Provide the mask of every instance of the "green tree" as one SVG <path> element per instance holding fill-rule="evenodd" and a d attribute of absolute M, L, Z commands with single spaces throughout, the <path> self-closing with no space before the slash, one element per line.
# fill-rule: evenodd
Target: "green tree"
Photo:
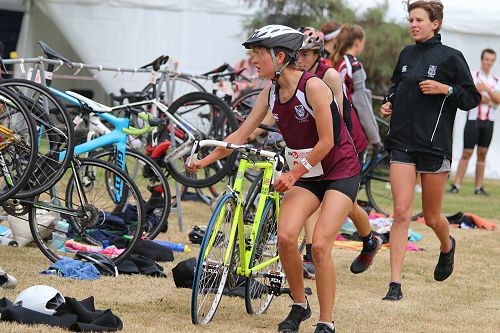
<path fill-rule="evenodd" d="M 262 8 L 248 25 L 251 29 L 268 24 L 281 24 L 293 27 L 310 26 L 318 28 L 327 21 L 334 21 L 344 23 L 359 24 L 364 28 L 366 35 L 365 48 L 363 53 L 360 57 L 367 73 L 367 85 L 375 94 L 383 95 L 391 84 L 390 79 L 399 53 L 404 46 L 410 44 L 411 40 L 406 27 L 392 22 L 387 22 L 385 18 L 388 8 L 387 1 L 374 7 L 367 9 L 363 14 L 357 14 L 355 9 L 348 6 L 344 0 L 243 0 L 249 4 L 260 4 Z"/>

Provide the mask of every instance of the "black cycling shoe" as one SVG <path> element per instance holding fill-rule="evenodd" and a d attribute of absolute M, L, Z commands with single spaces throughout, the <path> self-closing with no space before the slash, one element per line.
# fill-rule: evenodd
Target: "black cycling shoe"
<path fill-rule="evenodd" d="M 452 245 L 452 249 L 447 253 L 441 252 L 438 263 L 435 268 L 434 275 L 435 280 L 439 281 L 443 281 L 447 279 L 452 273 L 454 268 L 454 257 L 456 244 L 454 238 L 450 236 L 450 238 Z"/>
<path fill-rule="evenodd" d="M 402 299 L 403 298 L 403 294 L 401 288 L 401 284 L 397 283 L 391 282 L 389 286 L 389 289 L 386 295 L 382 300 L 393 301 L 397 301 Z"/>
<path fill-rule="evenodd" d="M 332 329 L 327 325 L 322 323 L 318 323 L 314 332 L 315 333 L 335 333 L 335 325 L 333 329 Z"/>
<path fill-rule="evenodd" d="M 278 332 L 298 332 L 299 327 L 302 321 L 309 319 L 312 314 L 308 301 L 306 310 L 301 306 L 295 304 L 291 306 L 292 308 L 287 318 L 278 325 Z"/>
<path fill-rule="evenodd" d="M 460 189 L 456 186 L 453 183 L 450 188 L 447 192 L 450 193 L 455 194 L 459 193 Z"/>

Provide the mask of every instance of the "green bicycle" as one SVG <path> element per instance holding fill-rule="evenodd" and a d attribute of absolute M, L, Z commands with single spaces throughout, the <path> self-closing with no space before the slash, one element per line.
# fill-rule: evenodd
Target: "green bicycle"
<path fill-rule="evenodd" d="M 278 257 L 277 224 L 280 207 L 280 194 L 271 189 L 273 177 L 278 177 L 284 165 L 283 157 L 277 153 L 258 149 L 244 145 L 237 145 L 215 140 L 195 141 L 191 156 L 195 156 L 201 147 L 208 146 L 237 150 L 243 154 L 267 157 L 268 161 L 254 162 L 245 157 L 239 160 L 239 167 L 232 187 L 228 187 L 229 191 L 220 198 L 210 218 L 201 246 L 194 277 L 191 308 L 191 315 L 193 324 L 208 323 L 213 317 L 219 304 L 225 288 L 234 289 L 243 278 L 245 285 L 245 301 L 246 309 L 249 314 L 262 314 L 267 310 L 274 296 L 281 295 L 285 277 Z M 244 205 L 243 184 L 245 171 L 254 168 L 263 169 L 263 180 L 253 223 L 249 223 L 243 219 L 243 209 Z"/>

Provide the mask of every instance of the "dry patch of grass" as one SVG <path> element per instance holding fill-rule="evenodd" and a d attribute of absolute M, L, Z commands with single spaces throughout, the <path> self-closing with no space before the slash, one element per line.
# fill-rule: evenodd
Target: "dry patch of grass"
<path fill-rule="evenodd" d="M 407 253 L 404 272 L 403 287 L 405 298 L 399 302 L 391 303 L 380 301 L 386 292 L 389 279 L 389 251 L 382 251 L 369 271 L 360 275 L 354 275 L 349 272 L 349 266 L 357 252 L 341 249 L 334 249 L 334 257 L 337 269 L 337 296 L 334 314 L 338 332 L 500 332 L 500 246 L 500 233 L 477 230 L 451 229 L 457 241 L 455 272 L 446 282 L 433 281 L 433 270 L 438 258 L 438 242 L 429 229 L 419 224 L 413 224 L 412 228 L 425 236 L 419 244 L 426 251 Z M 44 276 L 37 274 L 48 267 L 49 263 L 36 247 L 16 248 L 0 247 L 1 266 L 18 278 L 19 286 L 14 290 L 2 290 L 2 296 L 13 300 L 20 291 L 32 285 L 43 284 L 54 286 L 65 295 L 81 299 L 94 295 L 98 309 L 111 308 L 124 322 L 124 332 L 275 332 L 278 324 L 289 312 L 290 299 L 286 296 L 276 298 L 265 316 L 248 316 L 242 299 L 224 297 L 212 323 L 206 326 L 192 326 L 190 316 L 191 290 L 175 288 L 170 270 L 176 263 L 162 263 L 168 274 L 167 278 L 152 278 L 141 276 L 121 276 L 117 278 L 102 278 L 96 281 L 80 281 L 49 276 Z M 184 232 L 179 232 L 175 213 L 171 215 L 169 233 L 160 235 L 160 239 L 188 243 L 187 233 L 193 225 L 205 225 L 210 213 L 209 207 L 197 203 L 187 202 L 183 204 Z M 32 327 L 0 322 L 0 332 L 62 332 L 66 331 L 43 326 Z M 317 297 L 311 296 L 310 301 L 314 316 L 302 325 L 301 332 L 312 332 L 319 312 Z M 489 198 L 481 203 L 488 207 L 489 217 L 500 211 L 498 207 L 492 207 L 492 201 L 498 202 L 499 193 L 496 200 Z M 176 262 L 197 254 L 198 247 L 194 246 L 191 254 L 176 253 Z M 464 193 L 460 200 L 478 200 L 472 195 Z M 307 280 L 306 285 L 315 289 L 314 281 Z M 475 205 L 469 208 L 477 211 L 479 207 Z M 447 194 L 446 200 L 452 200 Z"/>

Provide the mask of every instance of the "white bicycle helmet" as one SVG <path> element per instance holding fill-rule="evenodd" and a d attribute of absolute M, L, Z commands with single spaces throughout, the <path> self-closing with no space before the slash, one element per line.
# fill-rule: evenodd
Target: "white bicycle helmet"
<path fill-rule="evenodd" d="M 45 285 L 36 285 L 26 289 L 19 294 L 15 300 L 14 305 L 29 309 L 38 312 L 48 315 L 52 315 L 56 312 L 59 307 L 65 303 L 65 300 L 62 294 L 56 289 L 52 287 Z"/>
<path fill-rule="evenodd" d="M 242 44 L 245 48 L 249 49 L 253 47 L 264 47 L 270 49 L 275 69 L 275 79 L 279 78 L 283 71 L 292 59 L 296 58 L 296 52 L 302 47 L 304 40 L 304 34 L 303 34 L 295 29 L 281 25 L 267 25 L 254 31 L 252 35 Z M 286 61 L 282 67 L 279 69 L 275 59 L 275 48 L 285 49 L 288 55 L 291 59 Z"/>

